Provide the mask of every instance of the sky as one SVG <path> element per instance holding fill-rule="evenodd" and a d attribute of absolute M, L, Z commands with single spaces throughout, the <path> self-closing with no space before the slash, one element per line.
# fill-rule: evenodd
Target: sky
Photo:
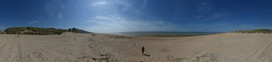
<path fill-rule="evenodd" d="M 58 28 L 65 29 L 74 27 L 92 32 L 104 33 L 115 32 L 126 32 L 149 31 L 156 31 L 179 32 L 229 32 L 238 30 L 261 29 L 272 29 L 272 0 L 0 0 L 0 25 L 6 28 L 9 27 L 23 27 L 27 26 L 47 28 Z"/>

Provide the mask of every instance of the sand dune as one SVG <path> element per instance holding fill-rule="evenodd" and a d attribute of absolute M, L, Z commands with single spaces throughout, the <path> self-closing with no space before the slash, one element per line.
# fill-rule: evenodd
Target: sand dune
<path fill-rule="evenodd" d="M 208 35 L 203 36 L 181 37 L 131 37 L 111 35 L 97 34 L 80 34 L 68 33 L 61 35 L 21 35 L 18 38 L 17 35 L 0 34 L 0 62 L 271 62 L 272 52 L 272 34 L 247 34 L 231 33 Z M 144 45 L 146 50 L 145 52 L 148 56 L 142 55 L 141 49 Z"/>

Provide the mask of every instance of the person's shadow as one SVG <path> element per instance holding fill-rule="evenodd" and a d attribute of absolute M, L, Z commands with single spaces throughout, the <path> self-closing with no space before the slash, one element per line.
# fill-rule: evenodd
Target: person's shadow
<path fill-rule="evenodd" d="M 151 56 L 147 54 L 146 54 L 142 54 L 145 56 Z"/>
<path fill-rule="evenodd" d="M 142 48 L 142 54 L 145 56 L 151 56 L 149 55 L 144 53 L 145 49 L 144 45 Z"/>

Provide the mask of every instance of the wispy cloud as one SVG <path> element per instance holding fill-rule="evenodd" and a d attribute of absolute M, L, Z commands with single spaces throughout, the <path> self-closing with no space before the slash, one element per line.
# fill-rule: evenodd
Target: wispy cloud
<path fill-rule="evenodd" d="M 131 10 L 132 8 L 132 4 L 129 3 L 124 1 L 120 1 L 117 0 L 112 2 L 115 6 L 116 5 L 120 6 L 119 5 L 123 6 L 122 9 L 124 11 Z"/>
<path fill-rule="evenodd" d="M 36 20 L 33 20 L 33 21 L 28 22 L 28 24 L 34 24 L 40 21 Z"/>
<path fill-rule="evenodd" d="M 62 14 L 59 14 L 58 18 L 61 19 L 62 19 Z"/>
<path fill-rule="evenodd" d="M 199 5 L 199 9 L 198 7 L 197 11 L 208 11 L 212 9 L 212 7 L 211 9 L 212 4 L 208 2 L 201 2 Z"/>
<path fill-rule="evenodd" d="M 94 32 L 120 32 L 137 31 L 169 31 L 173 30 L 172 31 L 176 29 L 174 25 L 174 24 L 163 22 L 165 21 L 151 21 L 135 20 L 129 20 L 124 18 L 111 16 L 98 16 L 94 17 L 90 20 L 86 21 L 88 22 L 92 24 L 94 24 L 85 28 L 86 29 L 89 31 Z"/>
<path fill-rule="evenodd" d="M 93 6 L 106 4 L 109 2 L 102 1 L 101 2 L 97 2 L 93 3 Z"/>
<path fill-rule="evenodd" d="M 143 7 L 144 9 L 147 3 L 147 0 L 144 0 L 143 5 Z"/>
<path fill-rule="evenodd" d="M 62 19 L 63 15 L 62 15 L 64 7 L 63 5 L 61 8 L 61 10 L 58 16 L 58 19 Z"/>

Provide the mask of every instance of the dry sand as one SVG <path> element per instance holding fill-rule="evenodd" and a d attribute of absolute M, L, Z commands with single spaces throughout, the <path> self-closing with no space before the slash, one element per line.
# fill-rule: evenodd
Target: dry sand
<path fill-rule="evenodd" d="M 208 35 L 203 36 L 183 37 L 128 37 L 111 35 L 97 34 L 80 34 L 68 33 L 61 35 L 21 35 L 18 38 L 17 35 L 0 34 L 0 62 L 272 62 L 272 34 L 247 34 L 231 33 Z M 149 55 L 151 56 L 145 56 L 141 54 L 141 49 L 144 45 L 146 50 L 145 53 Z"/>

